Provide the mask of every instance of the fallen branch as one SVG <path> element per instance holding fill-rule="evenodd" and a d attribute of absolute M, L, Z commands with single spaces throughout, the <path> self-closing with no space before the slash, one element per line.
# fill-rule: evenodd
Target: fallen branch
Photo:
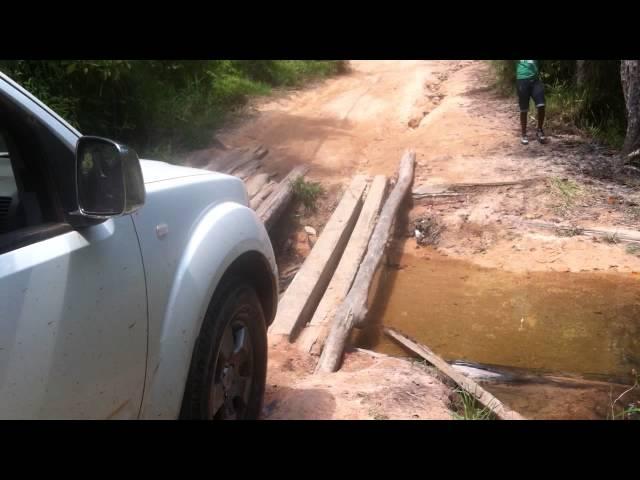
<path fill-rule="evenodd" d="M 430 198 L 449 197 L 458 197 L 466 195 L 462 193 L 446 192 L 442 192 L 440 193 L 416 193 L 412 194 L 413 198 L 416 199 Z"/>
<path fill-rule="evenodd" d="M 449 188 L 454 191 L 459 190 L 465 189 L 480 188 L 490 188 L 507 186 L 526 185 L 540 181 L 545 179 L 545 177 L 533 177 L 525 179 L 510 181 L 483 182 L 465 183 L 458 183 L 449 185 Z"/>
<path fill-rule="evenodd" d="M 592 229 L 577 227 L 568 227 L 546 222 L 525 221 L 524 224 L 528 226 L 546 229 L 552 229 L 558 231 L 568 232 L 574 235 L 581 235 L 597 237 L 611 237 L 615 236 L 616 240 L 631 242 L 640 243 L 640 234 L 636 234 L 632 232 L 622 232 L 618 230 Z"/>
<path fill-rule="evenodd" d="M 366 317 L 369 291 L 376 272 L 381 263 L 386 246 L 390 236 L 394 220 L 401 204 L 409 191 L 413 180 L 415 160 L 415 152 L 407 151 L 401 159 L 397 183 L 384 205 L 375 228 L 368 244 L 367 252 L 355 278 L 352 286 L 344 301 L 338 309 L 332 320 L 326 342 L 317 366 L 316 371 L 329 372 L 336 371 L 339 367 L 347 340 L 353 327 L 362 323 Z"/>
<path fill-rule="evenodd" d="M 488 408 L 501 420 L 524 420 L 525 418 L 518 413 L 508 408 L 499 400 L 471 379 L 458 372 L 444 360 L 438 356 L 425 346 L 414 341 L 394 330 L 389 328 L 384 328 L 384 332 L 399 343 L 423 358 L 463 389 L 478 399 L 481 404 Z"/>

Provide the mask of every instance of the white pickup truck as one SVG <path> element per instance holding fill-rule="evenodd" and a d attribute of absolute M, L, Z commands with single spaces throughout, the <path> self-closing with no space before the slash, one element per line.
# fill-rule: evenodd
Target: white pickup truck
<path fill-rule="evenodd" d="M 0 72 L 0 419 L 254 419 L 259 416 L 266 380 L 267 348 L 266 329 L 274 318 L 277 305 L 277 271 L 272 246 L 263 225 L 249 206 L 244 184 L 235 177 L 138 158 L 134 151 L 109 139 L 83 136 L 27 91 Z"/>

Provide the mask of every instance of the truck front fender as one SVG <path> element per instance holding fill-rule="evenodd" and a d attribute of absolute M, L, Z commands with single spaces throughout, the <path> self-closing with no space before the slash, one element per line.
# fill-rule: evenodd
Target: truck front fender
<path fill-rule="evenodd" d="M 178 418 L 194 346 L 200 331 L 203 319 L 212 297 L 223 276 L 241 259 L 262 259 L 253 266 L 256 274 L 266 268 L 271 279 L 277 279 L 277 269 L 274 255 L 267 232 L 253 210 L 237 203 L 227 202 L 216 205 L 199 219 L 189 238 L 174 275 L 166 308 L 160 325 L 150 325 L 146 388 L 140 418 Z M 267 294 L 277 297 L 277 285 L 270 286 L 274 291 Z"/>

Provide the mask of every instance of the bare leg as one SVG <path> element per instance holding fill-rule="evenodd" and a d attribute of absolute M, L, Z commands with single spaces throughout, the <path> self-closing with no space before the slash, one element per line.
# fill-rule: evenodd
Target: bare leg
<path fill-rule="evenodd" d="M 545 106 L 542 106 L 537 108 L 537 117 L 538 129 L 542 130 L 543 126 L 545 117 Z"/>
<path fill-rule="evenodd" d="M 540 106 L 537 110 L 537 119 L 538 123 L 537 136 L 538 140 L 543 144 L 547 142 L 547 140 L 543 130 L 543 127 L 545 115 L 545 106 Z"/>

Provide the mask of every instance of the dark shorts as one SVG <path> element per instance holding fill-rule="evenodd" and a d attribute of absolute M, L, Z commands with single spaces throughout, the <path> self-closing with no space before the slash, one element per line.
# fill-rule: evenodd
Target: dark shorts
<path fill-rule="evenodd" d="M 544 88 L 542 82 L 538 79 L 517 79 L 517 87 L 519 107 L 521 112 L 527 112 L 529 109 L 529 99 L 532 97 L 537 108 L 545 105 Z"/>

